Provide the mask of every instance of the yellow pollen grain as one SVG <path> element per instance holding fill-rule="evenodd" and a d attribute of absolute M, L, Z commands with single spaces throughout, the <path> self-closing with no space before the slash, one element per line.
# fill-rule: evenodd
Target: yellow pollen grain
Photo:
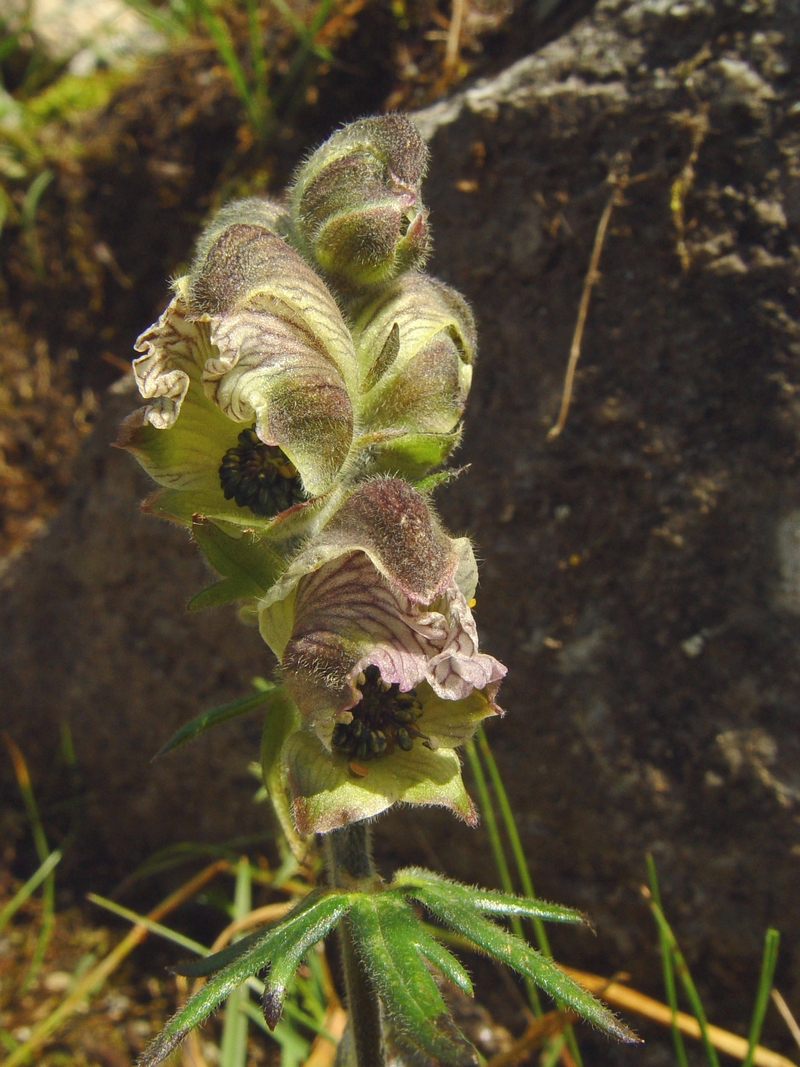
<path fill-rule="evenodd" d="M 477 602 L 476 598 L 472 597 L 468 602 L 468 607 L 471 609 L 475 607 Z"/>

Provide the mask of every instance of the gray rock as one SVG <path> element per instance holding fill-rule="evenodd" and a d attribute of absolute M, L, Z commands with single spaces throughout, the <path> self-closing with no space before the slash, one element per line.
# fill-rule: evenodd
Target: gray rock
<path fill-rule="evenodd" d="M 666 905 L 716 1020 L 734 1026 L 748 1017 L 764 928 L 772 923 L 784 932 L 779 987 L 798 1006 L 800 912 L 797 908 L 800 672 L 797 579 L 800 192 L 796 3 L 601 0 L 590 17 L 534 56 L 418 116 L 434 154 L 426 191 L 436 239 L 434 272 L 466 293 L 476 310 L 483 340 L 460 459 L 471 470 L 438 494 L 443 517 L 454 531 L 474 534 L 484 564 L 476 611 L 485 646 L 511 667 L 501 696 L 509 715 L 490 732 L 510 792 L 539 893 L 590 911 L 600 938 L 561 933 L 553 939 L 560 959 L 607 973 L 622 967 L 653 994 L 660 993 L 654 930 L 640 892 L 647 849 L 656 856 Z M 6 717 L 38 776 L 47 778 L 62 720 L 69 719 L 89 795 L 83 821 L 83 875 L 98 887 L 171 840 L 219 840 L 263 826 L 244 765 L 256 752 L 257 721 L 228 726 L 152 768 L 147 758 L 178 724 L 200 709 L 243 692 L 251 675 L 269 670 L 264 647 L 226 611 L 187 618 L 182 606 L 203 580 L 203 566 L 183 533 L 136 514 L 144 486 L 128 458 L 104 447 L 128 402 L 115 399 L 81 463 L 73 499 L 16 571 L 0 608 Z M 383 863 L 438 861 L 452 876 L 491 882 L 485 837 L 437 813 L 396 811 L 384 821 L 378 849 Z M 632 180 L 612 216 L 588 315 L 572 407 L 562 436 L 546 442 L 555 417 L 585 274 L 612 172 Z"/>

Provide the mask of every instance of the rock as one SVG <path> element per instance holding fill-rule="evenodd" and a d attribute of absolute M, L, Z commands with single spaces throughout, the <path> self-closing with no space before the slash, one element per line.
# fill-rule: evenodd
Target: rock
<path fill-rule="evenodd" d="M 692 0 L 600 0 L 591 16 L 536 54 L 418 116 L 434 156 L 425 191 L 437 244 L 432 271 L 465 292 L 476 308 L 482 345 L 460 459 L 471 470 L 438 494 L 442 515 L 453 531 L 473 534 L 484 562 L 476 612 L 485 646 L 511 668 L 501 696 L 509 716 L 490 730 L 540 894 L 589 911 L 601 936 L 553 935 L 560 959 L 605 973 L 624 968 L 653 995 L 661 995 L 654 928 L 640 892 L 648 849 L 656 856 L 665 904 L 715 1020 L 733 1026 L 749 1016 L 764 929 L 772 923 L 784 933 L 778 984 L 788 999 L 800 997 L 797 910 L 800 670 L 797 577 L 800 206 L 800 122 L 797 109 L 797 4 Z M 144 485 L 127 458 L 104 447 L 131 398 L 116 398 L 82 463 L 71 502 L 17 570 L 0 610 L 7 721 L 39 778 L 48 777 L 62 719 L 69 719 L 88 791 L 83 826 L 82 876 L 98 889 L 156 848 L 180 839 L 218 840 L 263 826 L 245 767 L 256 752 L 257 719 L 230 725 L 152 768 L 147 759 L 173 729 L 197 711 L 246 691 L 249 676 L 269 670 L 263 646 L 227 612 L 186 617 L 182 606 L 203 580 L 203 567 L 183 533 L 136 514 Z M 447 816 L 396 811 L 385 820 L 377 849 L 384 864 L 438 861 L 454 877 L 492 881 L 483 833 L 455 827 Z M 610 180 L 623 184 L 611 217 L 587 317 L 572 404 L 564 431 L 549 444 L 589 260 L 602 212 L 615 191 Z"/>
<path fill-rule="evenodd" d="M 753 5 L 601 0 L 589 18 L 530 58 L 418 116 L 431 144 L 433 167 L 425 190 L 437 244 L 433 271 L 465 292 L 476 308 L 482 346 L 459 459 L 470 471 L 440 494 L 442 513 L 452 529 L 473 533 L 484 565 L 475 609 L 484 644 L 511 668 L 501 696 L 509 715 L 489 731 L 516 812 L 538 892 L 585 908 L 599 925 L 599 941 L 554 936 L 557 954 L 597 970 L 625 969 L 654 994 L 661 995 L 651 921 L 640 892 L 648 849 L 655 855 L 666 905 L 715 1019 L 748 1019 L 764 931 L 772 923 L 783 933 L 779 987 L 797 1001 L 800 921 L 797 900 L 800 770 L 797 575 L 800 222 L 800 126 L 797 117 L 797 4 Z M 572 405 L 563 434 L 548 444 L 547 431 L 555 421 L 584 278 L 613 173 L 630 180 L 610 220 L 584 333 Z M 426 833 L 447 872 L 472 880 L 480 866 L 481 835 L 448 832 L 439 818 Z M 396 843 L 405 817 L 392 815 Z"/>

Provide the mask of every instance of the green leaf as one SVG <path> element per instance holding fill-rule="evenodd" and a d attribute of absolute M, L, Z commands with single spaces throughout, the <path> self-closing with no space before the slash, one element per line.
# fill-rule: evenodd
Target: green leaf
<path fill-rule="evenodd" d="M 270 688 L 215 708 L 203 712 L 182 726 L 158 751 L 153 758 L 154 761 L 167 753 L 193 739 L 212 727 L 258 709 L 270 700 L 275 690 L 281 688 L 275 683 L 270 683 Z"/>
<path fill-rule="evenodd" d="M 285 565 L 282 559 L 262 542 L 245 533 L 237 537 L 225 533 L 213 522 L 197 518 L 192 521 L 192 532 L 194 539 L 209 562 L 223 577 L 223 581 L 214 584 L 193 597 L 188 606 L 188 610 L 197 611 L 214 605 L 245 598 L 260 598 L 274 584 Z"/>
<path fill-rule="evenodd" d="M 224 967 L 240 957 L 264 937 L 265 932 L 282 920 L 276 920 L 272 923 L 262 926 L 252 933 L 231 944 L 219 951 L 196 960 L 186 960 L 169 967 L 169 972 L 191 978 L 206 977 L 219 971 Z"/>
<path fill-rule="evenodd" d="M 524 898 L 511 894 L 464 885 L 445 878 L 433 872 L 418 868 L 407 868 L 396 873 L 392 886 L 402 891 L 424 886 L 428 893 L 447 903 L 471 907 L 484 914 L 509 915 L 542 919 L 549 921 L 577 923 L 584 925 L 591 925 L 587 917 L 577 910 L 530 898 Z"/>
<path fill-rule="evenodd" d="M 421 944 L 429 945 L 420 935 L 421 926 L 408 905 L 398 893 L 388 891 L 375 894 L 360 894 L 354 899 L 348 918 L 348 925 L 358 954 L 393 1026 L 405 1042 L 427 1053 L 446 1067 L 476 1067 L 478 1060 L 474 1049 L 455 1026 L 433 978 L 420 953 Z"/>
<path fill-rule="evenodd" d="M 301 955 L 327 934 L 351 906 L 352 894 L 319 890 L 311 893 L 282 920 L 268 930 L 247 950 L 226 966 L 204 985 L 172 1018 L 143 1054 L 138 1067 L 153 1067 L 163 1061 L 183 1039 L 190 1030 L 201 1022 L 241 983 L 270 965 L 277 966 L 289 954 L 294 956 L 299 949 Z"/>
<path fill-rule="evenodd" d="M 426 885 L 412 887 L 410 894 L 427 908 L 445 924 L 472 941 L 478 948 L 530 978 L 553 998 L 571 1008 L 588 1021 L 623 1041 L 634 1044 L 639 1041 L 635 1034 L 596 999 L 559 968 L 553 961 L 541 955 L 524 941 L 485 918 L 475 909 L 460 903 L 446 900 L 440 892 Z"/>

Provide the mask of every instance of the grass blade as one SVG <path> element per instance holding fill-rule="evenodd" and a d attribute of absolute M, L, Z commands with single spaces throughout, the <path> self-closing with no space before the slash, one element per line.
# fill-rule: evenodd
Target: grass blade
<path fill-rule="evenodd" d="M 488 770 L 493 789 L 498 802 L 523 893 L 526 897 L 535 899 L 535 893 L 525 853 L 520 839 L 512 809 L 497 765 L 482 726 L 477 730 L 477 743 Z M 545 956 L 552 957 L 549 940 L 542 920 L 534 917 L 531 922 L 536 946 Z M 567 1026 L 564 1031 L 567 1046 L 577 1067 L 582 1067 L 582 1056 L 572 1026 Z"/>
<path fill-rule="evenodd" d="M 649 904 L 657 924 L 659 933 L 670 953 L 674 966 L 701 1031 L 701 1039 L 709 1067 L 720 1067 L 716 1051 L 709 1036 L 707 1019 L 697 990 L 683 955 L 672 930 L 661 907 L 650 897 Z"/>
<path fill-rule="evenodd" d="M 240 986 L 229 995 L 226 1003 L 220 1049 L 220 1067 L 246 1067 L 247 1053 L 248 1019 L 243 1010 L 245 1002 L 249 1001 L 249 994 L 246 986 Z M 249 859 L 243 858 L 238 862 L 232 916 L 233 921 L 241 919 L 249 913 L 252 903 L 252 888 Z"/>
<path fill-rule="evenodd" d="M 674 964 L 668 943 L 659 927 L 659 945 L 662 962 L 666 999 L 671 1013 L 671 1026 L 672 1038 L 678 1067 L 689 1067 L 682 1035 L 678 1025 L 678 1011 Z M 648 852 L 646 859 L 650 891 L 653 901 L 661 908 L 660 890 L 654 861 L 652 855 Z"/>
<path fill-rule="evenodd" d="M 34 845 L 40 865 L 47 863 L 50 852 L 34 793 L 27 765 L 20 750 L 8 733 L 3 732 L 3 738 L 11 759 L 15 775 L 31 828 Z M 42 897 L 42 921 L 32 959 L 19 991 L 23 993 L 28 989 L 42 964 L 53 929 L 55 918 L 55 883 L 54 868 L 43 878 Z"/>
<path fill-rule="evenodd" d="M 766 933 L 762 963 L 758 986 L 748 1038 L 748 1046 L 747 1055 L 743 1063 L 743 1067 L 753 1067 L 756 1046 L 758 1045 L 765 1014 L 769 1002 L 777 959 L 780 935 L 776 929 L 769 928 Z"/>
<path fill-rule="evenodd" d="M 489 841 L 497 871 L 503 888 L 507 894 L 513 894 L 514 888 L 488 787 L 475 743 L 472 739 L 466 744 L 466 753 L 476 786 L 479 808 Z M 542 1016 L 543 1010 L 536 985 L 530 978 L 525 978 L 526 989 L 532 1012 L 537 1018 Z M 518 937 L 523 937 L 523 927 L 519 917 L 513 916 L 511 920 L 511 928 Z"/>
<path fill-rule="evenodd" d="M 99 895 L 92 893 L 87 893 L 87 899 L 98 906 L 134 924 L 142 927 L 149 932 L 160 936 L 177 945 L 201 956 L 206 956 L 209 950 L 203 945 L 170 928 Z"/>
<path fill-rule="evenodd" d="M 148 931 L 138 923 L 107 956 L 79 979 L 62 1003 L 44 1019 L 35 1024 L 29 1038 L 15 1049 L 3 1063 L 3 1067 L 19 1067 L 30 1062 L 33 1055 L 52 1034 L 89 998 L 99 991 L 109 976 L 139 943 L 146 938 Z M 222 870 L 228 867 L 227 863 L 220 861 L 210 865 L 169 896 L 148 915 L 148 919 L 158 921 L 183 902 L 193 896 Z"/>
<path fill-rule="evenodd" d="M 0 912 L 0 931 L 44 880 L 48 877 L 62 858 L 62 853 L 57 850 L 50 854 L 37 870 L 20 888 L 8 902 Z"/>

